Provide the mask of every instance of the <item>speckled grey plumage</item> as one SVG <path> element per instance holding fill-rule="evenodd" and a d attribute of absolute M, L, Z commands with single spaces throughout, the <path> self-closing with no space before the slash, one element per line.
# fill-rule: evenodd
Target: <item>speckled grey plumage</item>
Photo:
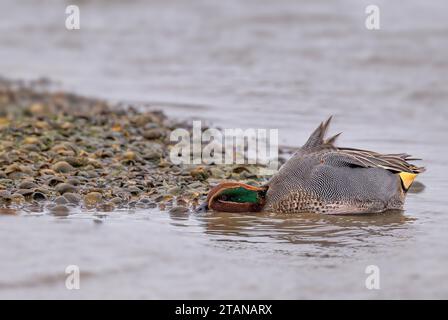
<path fill-rule="evenodd" d="M 398 173 L 404 171 L 414 173 L 421 173 L 424 169 L 413 166 L 405 161 L 412 158 L 405 154 L 383 155 L 368 151 L 344 148 L 336 148 L 333 144 L 337 136 L 324 141 L 324 136 L 330 122 L 331 117 L 326 123 L 322 123 L 311 136 L 305 145 L 299 150 L 291 158 L 268 183 L 269 187 L 266 197 L 267 201 L 264 210 L 285 213 L 313 212 L 327 214 L 361 213 L 380 212 L 391 209 L 402 209 L 406 194 L 402 186 Z"/>

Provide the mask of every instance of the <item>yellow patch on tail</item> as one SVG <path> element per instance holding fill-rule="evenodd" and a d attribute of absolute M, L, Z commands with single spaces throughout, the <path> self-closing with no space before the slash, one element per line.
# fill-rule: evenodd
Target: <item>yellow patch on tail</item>
<path fill-rule="evenodd" d="M 406 172 L 402 172 L 400 173 L 399 174 L 400 178 L 406 191 L 409 189 L 417 175 L 417 174 L 410 173 Z"/>

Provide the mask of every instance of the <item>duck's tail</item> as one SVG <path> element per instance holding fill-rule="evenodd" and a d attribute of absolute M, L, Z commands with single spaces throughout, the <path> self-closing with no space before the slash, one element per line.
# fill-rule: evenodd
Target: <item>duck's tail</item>
<path fill-rule="evenodd" d="M 327 132 L 333 116 L 330 116 L 326 121 L 321 123 L 315 130 L 308 139 L 306 143 L 302 147 L 303 150 L 311 150 L 320 148 L 325 147 L 334 147 L 334 144 L 337 139 L 342 133 L 342 132 L 335 135 L 327 139 L 325 137 Z"/>

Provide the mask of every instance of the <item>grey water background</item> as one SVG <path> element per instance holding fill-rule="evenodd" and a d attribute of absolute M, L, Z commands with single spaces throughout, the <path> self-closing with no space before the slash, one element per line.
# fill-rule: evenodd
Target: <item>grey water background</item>
<path fill-rule="evenodd" d="M 418 178 L 427 187 L 421 192 L 408 195 L 405 212 L 352 217 L 307 215 L 288 216 L 215 214 L 203 215 L 173 215 L 157 211 L 115 212 L 97 224 L 90 214 L 79 214 L 63 219 L 44 215 L 0 216 L 0 298 L 394 298 L 448 298 L 448 236 L 446 151 L 448 111 L 448 3 L 442 0 L 420 1 L 373 1 L 381 9 L 381 30 L 369 31 L 364 26 L 365 8 L 371 1 L 322 1 L 265 0 L 231 1 L 63 1 L 1 0 L 0 5 L 0 75 L 20 79 L 47 77 L 59 83 L 60 88 L 115 101 L 129 101 L 165 111 L 168 115 L 186 120 L 201 119 L 221 127 L 279 128 L 281 144 L 300 147 L 314 127 L 331 114 L 335 116 L 331 132 L 345 131 L 338 144 L 384 152 L 406 152 L 423 158 L 428 171 Z M 65 30 L 65 6 L 79 4 L 81 12 L 81 31 Z M 65 289 L 65 267 L 70 264 L 80 265 L 81 290 Z M 367 290 L 365 269 L 369 264 L 380 267 L 380 290 Z"/>

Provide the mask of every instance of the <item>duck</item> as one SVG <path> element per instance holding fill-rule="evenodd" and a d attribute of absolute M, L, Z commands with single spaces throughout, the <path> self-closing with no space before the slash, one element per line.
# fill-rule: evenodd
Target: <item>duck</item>
<path fill-rule="evenodd" d="M 341 132 L 326 139 L 326 134 L 332 119 L 332 116 L 319 125 L 310 136 L 304 145 L 295 152 L 292 156 L 266 184 L 258 186 L 250 185 L 236 181 L 226 181 L 218 184 L 209 191 L 206 199 L 199 211 L 209 210 L 238 213 L 245 212 L 267 212 L 292 214 L 301 213 L 336 214 L 357 214 L 378 213 L 390 210 L 403 210 L 406 196 L 416 177 L 421 173 L 425 171 L 425 167 L 419 167 L 409 162 L 419 160 L 405 153 L 389 154 L 383 154 L 366 150 L 351 148 L 336 147 L 335 143 Z"/>

